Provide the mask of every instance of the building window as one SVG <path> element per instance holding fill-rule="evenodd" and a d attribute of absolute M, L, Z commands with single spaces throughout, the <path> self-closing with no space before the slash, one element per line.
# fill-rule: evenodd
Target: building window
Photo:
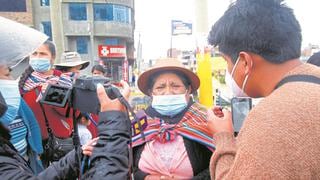
<path fill-rule="evenodd" d="M 70 3 L 69 6 L 69 16 L 70 20 L 76 20 L 80 21 L 83 20 L 87 20 L 87 13 L 86 4 L 84 3 Z"/>
<path fill-rule="evenodd" d="M 97 21 L 113 21 L 130 24 L 131 22 L 131 9 L 125 6 L 110 4 L 103 4 L 99 3 L 101 4 L 94 4 L 93 9 L 94 7 L 94 20 Z"/>
<path fill-rule="evenodd" d="M 49 21 L 45 21 L 47 22 L 41 22 L 43 29 L 43 33 L 47 35 L 51 41 L 52 39 L 52 35 L 51 22 Z"/>
<path fill-rule="evenodd" d="M 125 23 L 126 23 L 126 7 L 118 5 L 114 5 L 114 21 Z"/>
<path fill-rule="evenodd" d="M 88 39 L 87 37 L 79 36 L 81 37 L 76 37 L 76 42 L 77 52 L 80 54 L 88 54 Z"/>
<path fill-rule="evenodd" d="M 99 21 L 112 21 L 113 19 L 113 5 L 111 4 L 94 4 L 93 9 L 94 7 L 94 20 Z"/>
<path fill-rule="evenodd" d="M 49 6 L 50 4 L 50 0 L 40 0 L 40 5 L 43 6 Z"/>
<path fill-rule="evenodd" d="M 0 0 L 1 5 L 0 6 L 0 12 L 27 12 L 26 4 L 26 0 L 18 0 L 20 1 L 14 0 L 16 1 L 10 0 Z"/>
<path fill-rule="evenodd" d="M 106 45 L 119 45 L 118 39 L 116 38 L 106 38 L 106 42 L 105 40 Z"/>
<path fill-rule="evenodd" d="M 131 9 L 130 8 L 126 8 L 126 11 L 127 15 L 126 13 L 127 19 L 126 23 L 131 24 Z"/>

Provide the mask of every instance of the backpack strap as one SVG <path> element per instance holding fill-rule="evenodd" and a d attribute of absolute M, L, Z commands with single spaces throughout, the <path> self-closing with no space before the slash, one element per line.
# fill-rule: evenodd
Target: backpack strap
<path fill-rule="evenodd" d="M 297 75 L 292 75 L 288 76 L 283 79 L 276 85 L 275 89 L 276 89 L 282 86 L 283 84 L 291 82 L 305 82 L 317 84 L 320 84 L 320 78 L 312 75 L 306 75 L 301 74 Z"/>

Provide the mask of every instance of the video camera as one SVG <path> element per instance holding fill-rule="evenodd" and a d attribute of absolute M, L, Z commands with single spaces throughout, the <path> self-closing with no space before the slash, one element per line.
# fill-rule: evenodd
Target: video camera
<path fill-rule="evenodd" d="M 114 99 L 121 96 L 119 89 L 114 86 L 111 82 L 109 78 L 102 77 L 96 76 L 84 76 L 77 78 L 72 87 L 68 87 L 50 84 L 47 88 L 40 102 L 41 103 L 47 104 L 59 107 L 65 107 L 68 101 L 70 102 L 72 107 L 82 112 L 93 113 L 97 114 L 100 110 L 100 106 L 98 98 L 96 92 L 96 87 L 98 83 L 103 84 L 106 92 L 110 99 Z"/>

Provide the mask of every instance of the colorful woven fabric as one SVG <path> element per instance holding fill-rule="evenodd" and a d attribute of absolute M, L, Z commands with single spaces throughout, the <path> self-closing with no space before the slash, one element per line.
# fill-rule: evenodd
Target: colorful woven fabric
<path fill-rule="evenodd" d="M 31 74 L 27 79 L 23 87 L 23 91 L 26 92 L 30 91 L 46 83 L 51 84 L 55 84 L 67 87 L 71 87 L 72 86 L 72 82 L 71 77 L 69 77 L 66 75 L 59 76 L 53 75 L 45 75 L 41 73 L 35 71 L 31 73 Z M 38 101 L 41 99 L 43 92 L 46 89 L 42 89 L 42 91 L 37 98 L 36 101 Z"/>
<path fill-rule="evenodd" d="M 188 110 L 178 124 L 167 124 L 162 120 L 158 118 L 154 118 L 148 117 L 148 125 L 144 132 L 144 138 L 141 133 L 132 137 L 133 147 L 137 146 L 149 141 L 153 140 L 157 140 L 160 142 L 164 143 L 171 140 L 175 139 L 176 135 L 178 134 L 184 137 L 197 142 L 204 145 L 213 151 L 215 148 L 214 142 L 212 136 L 212 134 L 207 127 L 206 110 L 207 109 L 200 105 L 201 104 L 194 103 Z"/>

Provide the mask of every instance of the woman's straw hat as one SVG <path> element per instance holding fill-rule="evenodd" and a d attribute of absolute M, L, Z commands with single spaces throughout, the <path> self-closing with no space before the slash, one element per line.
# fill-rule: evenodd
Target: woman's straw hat
<path fill-rule="evenodd" d="M 190 70 L 184 67 L 184 66 L 178 59 L 172 58 L 166 58 L 164 59 L 160 59 L 156 61 L 155 65 L 141 74 L 138 79 L 138 86 L 139 88 L 144 94 L 149 95 L 148 84 L 152 75 L 158 72 L 165 71 L 173 71 L 180 72 L 185 75 L 188 79 L 190 83 L 192 90 L 192 92 L 196 91 L 199 87 L 200 85 L 200 81 L 197 75 Z"/>

